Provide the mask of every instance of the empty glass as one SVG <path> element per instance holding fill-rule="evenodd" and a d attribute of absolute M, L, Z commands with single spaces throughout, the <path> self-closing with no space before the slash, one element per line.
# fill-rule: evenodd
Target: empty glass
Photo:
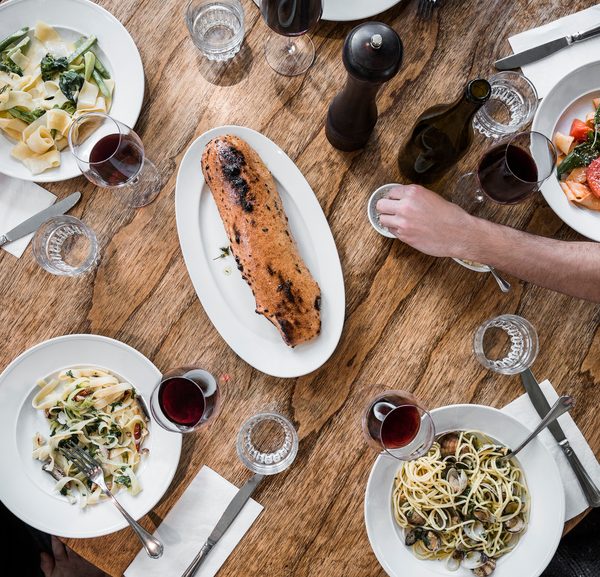
<path fill-rule="evenodd" d="M 250 418 L 244 423 L 238 435 L 237 442 L 237 452 L 243 464 L 249 469 L 256 473 L 264 475 L 270 475 L 278 473 L 288 468 L 294 460 L 297 454 L 299 444 L 297 432 L 290 421 L 277 413 L 261 413 Z"/>
<path fill-rule="evenodd" d="M 185 19 L 188 30 L 193 42 L 207 59 L 217 61 L 223 61 L 233 58 L 240 50 L 244 37 L 244 13 L 243 8 L 239 0 L 191 0 L 187 7 Z"/>
<path fill-rule="evenodd" d="M 93 268 L 98 263 L 98 244 L 95 232 L 77 218 L 69 215 L 62 215 L 48 219 L 39 227 L 33 239 L 32 248 L 35 259 L 41 267 L 52 274 L 64 276 L 74 276 L 82 274 Z"/>
<path fill-rule="evenodd" d="M 202 369 L 188 366 L 170 370 L 163 375 L 161 380 L 153 390 L 150 401 L 150 412 L 159 425 L 170 431 L 180 433 L 189 433 L 211 422 L 217 415 L 220 404 L 220 390 L 216 380 L 212 374 Z"/>
<path fill-rule="evenodd" d="M 476 358 L 484 367 L 497 373 L 509 375 L 520 373 L 529 368 L 536 359 L 539 349 L 538 336 L 533 326 L 525 319 L 516 315 L 506 314 L 485 321 L 475 332 L 473 343 L 473 347 Z"/>
<path fill-rule="evenodd" d="M 527 126 L 531 121 L 537 109 L 538 101 L 537 91 L 531 82 L 520 73 L 512 71 L 502 71 L 492 76 L 489 80 L 492 89 L 490 98 L 483 107 L 479 110 L 474 118 L 473 125 L 479 132 L 488 137 L 496 139 L 518 132 Z"/>
<path fill-rule="evenodd" d="M 368 444 L 378 452 L 384 451 L 393 457 L 400 460 L 411 460 L 419 458 L 428 452 L 435 438 L 435 428 L 430 414 L 421 407 L 413 395 L 404 391 L 386 391 L 372 400 L 363 415 L 362 424 L 363 432 Z"/>
<path fill-rule="evenodd" d="M 68 135 L 69 146 L 84 176 L 98 187 L 113 189 L 120 200 L 128 206 L 136 208 L 150 204 L 161 190 L 161 177 L 155 165 L 146 158 L 142 141 L 133 129 L 104 113 L 94 112 L 81 115 L 72 123 Z"/>

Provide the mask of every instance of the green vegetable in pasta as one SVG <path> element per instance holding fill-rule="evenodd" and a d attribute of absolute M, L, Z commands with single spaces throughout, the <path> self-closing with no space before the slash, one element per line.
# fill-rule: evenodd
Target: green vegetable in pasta
<path fill-rule="evenodd" d="M 63 57 L 57 58 L 48 53 L 41 61 L 40 66 L 43 81 L 50 81 L 58 73 L 66 71 L 68 67 L 67 57 Z"/>
<path fill-rule="evenodd" d="M 600 155 L 600 149 L 599 151 L 600 142 L 596 144 L 595 142 L 596 138 L 594 137 L 591 141 L 589 140 L 578 145 L 569 153 L 559 165 L 557 169 L 557 175 L 559 179 L 565 174 L 570 173 L 573 169 L 587 166 Z"/>
<path fill-rule="evenodd" d="M 84 54 L 84 76 L 86 81 L 89 81 L 91 77 L 94 70 L 95 64 L 95 60 L 96 58 L 93 52 L 89 51 Z"/>
<path fill-rule="evenodd" d="M 40 108 L 35 109 L 31 111 L 23 110 L 15 107 L 8 110 L 10 115 L 29 124 L 33 123 L 36 120 L 45 114 L 46 111 Z"/>
<path fill-rule="evenodd" d="M 109 79 L 111 78 L 110 74 L 106 68 L 101 61 L 96 52 L 93 48 L 89 48 L 84 54 L 92 53 L 94 55 L 95 59 L 94 67 L 104 79 Z M 85 37 L 81 37 L 75 44 L 75 48 L 78 49 L 88 39 Z"/>
<path fill-rule="evenodd" d="M 0 71 L 4 71 L 4 72 L 17 74 L 19 76 L 23 77 L 23 71 L 20 66 L 19 66 L 11 60 L 7 59 L 0 62 Z"/>
<path fill-rule="evenodd" d="M 104 82 L 103 78 L 98 72 L 95 68 L 92 73 L 92 76 L 98 87 L 103 96 L 107 99 L 111 97 L 111 94 Z"/>
<path fill-rule="evenodd" d="M 70 70 L 61 74 L 59 80 L 59 87 L 66 98 L 74 104 L 76 103 L 78 95 L 84 83 L 84 77 L 74 71 Z"/>
<path fill-rule="evenodd" d="M 22 53 L 29 43 L 31 39 L 26 35 L 21 41 L 7 51 L 6 56 L 7 59 L 12 59 L 12 57 L 20 51 Z"/>
<path fill-rule="evenodd" d="M 96 43 L 97 39 L 95 35 L 92 35 L 79 45 L 75 50 L 67 59 L 69 64 L 70 64 L 75 60 L 86 52 Z"/>
<path fill-rule="evenodd" d="M 0 52 L 2 52 L 13 45 L 19 42 L 27 35 L 29 31 L 29 27 L 25 27 L 4 38 L 0 43 Z"/>

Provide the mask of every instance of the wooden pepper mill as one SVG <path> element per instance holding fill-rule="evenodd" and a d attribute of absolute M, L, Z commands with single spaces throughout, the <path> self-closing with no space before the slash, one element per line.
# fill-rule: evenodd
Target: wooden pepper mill
<path fill-rule="evenodd" d="M 379 22 L 366 22 L 356 27 L 348 34 L 343 47 L 342 59 L 348 75 L 345 87 L 333 100 L 328 111 L 326 127 L 326 135 L 329 141 L 335 148 L 345 151 L 357 150 L 365 146 L 376 124 L 378 115 L 376 100 L 377 94 L 381 86 L 395 76 L 400 69 L 403 53 L 402 43 L 397 33 L 387 25 Z"/>

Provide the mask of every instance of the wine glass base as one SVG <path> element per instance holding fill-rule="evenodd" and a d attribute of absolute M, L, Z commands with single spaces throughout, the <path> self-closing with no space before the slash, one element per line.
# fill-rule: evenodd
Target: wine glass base
<path fill-rule="evenodd" d="M 162 179 L 158 170 L 154 164 L 149 160 L 145 158 L 142 168 L 138 174 L 133 179 L 123 186 L 114 189 L 115 195 L 127 206 L 134 208 L 139 208 L 150 204 L 156 197 L 159 193 L 162 187 Z"/>
<path fill-rule="evenodd" d="M 295 37 L 288 37 L 276 35 L 269 38 L 265 45 L 265 57 L 270 67 L 276 72 L 282 75 L 289 76 L 296 76 L 302 74 L 308 70 L 315 60 L 315 49 L 314 44 L 308 35 L 303 35 Z"/>

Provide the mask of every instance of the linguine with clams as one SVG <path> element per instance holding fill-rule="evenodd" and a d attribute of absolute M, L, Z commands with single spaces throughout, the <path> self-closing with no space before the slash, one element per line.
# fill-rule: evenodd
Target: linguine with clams
<path fill-rule="evenodd" d="M 509 451 L 506 447 L 496 443 L 481 433 L 473 431 L 458 431 L 441 435 L 426 455 L 416 460 L 404 462 L 397 473 L 394 482 L 392 502 L 395 521 L 404 529 L 406 545 L 411 546 L 414 554 L 421 559 L 445 559 L 448 569 L 455 570 L 461 566 L 471 570 L 478 577 L 491 575 L 496 565 L 496 561 L 515 547 L 527 524 L 529 505 L 529 496 L 523 473 L 515 461 L 498 461 Z"/>

